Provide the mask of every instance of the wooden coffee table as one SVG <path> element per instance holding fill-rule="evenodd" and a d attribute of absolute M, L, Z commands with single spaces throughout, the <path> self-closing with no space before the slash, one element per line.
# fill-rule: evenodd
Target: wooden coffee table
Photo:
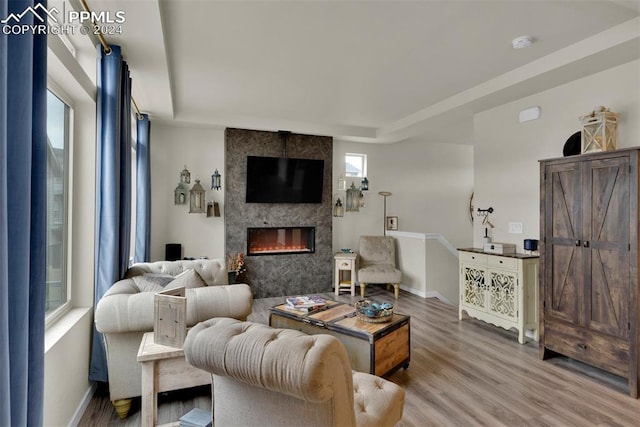
<path fill-rule="evenodd" d="M 410 317 L 395 312 L 391 321 L 384 323 L 375 323 L 363 322 L 357 318 L 354 307 L 343 303 L 327 300 L 327 308 L 318 312 L 306 313 L 287 308 L 284 303 L 270 308 L 270 326 L 277 328 L 283 328 L 299 330 L 308 334 L 328 334 L 336 337 L 344 344 L 349 355 L 352 369 L 380 376 L 387 376 L 401 367 L 408 368 L 410 360 Z"/>

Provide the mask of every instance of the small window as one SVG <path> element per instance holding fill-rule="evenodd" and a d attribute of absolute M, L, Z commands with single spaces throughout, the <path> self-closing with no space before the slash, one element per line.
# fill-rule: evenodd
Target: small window
<path fill-rule="evenodd" d="M 46 295 L 45 312 L 48 316 L 68 302 L 68 293 L 66 276 L 67 254 L 67 216 L 69 123 L 70 107 L 54 94 L 48 90 L 47 97 L 47 202 L 46 225 Z"/>
<path fill-rule="evenodd" d="M 345 158 L 345 177 L 358 177 L 363 178 L 367 176 L 367 156 L 364 154 L 350 153 L 346 153 Z"/>

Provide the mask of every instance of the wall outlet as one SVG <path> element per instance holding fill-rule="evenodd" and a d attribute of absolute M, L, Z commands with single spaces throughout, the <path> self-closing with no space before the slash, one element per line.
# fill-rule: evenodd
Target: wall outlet
<path fill-rule="evenodd" d="M 522 234 L 523 232 L 523 224 L 518 222 L 512 222 L 508 223 L 508 232 L 512 234 Z"/>

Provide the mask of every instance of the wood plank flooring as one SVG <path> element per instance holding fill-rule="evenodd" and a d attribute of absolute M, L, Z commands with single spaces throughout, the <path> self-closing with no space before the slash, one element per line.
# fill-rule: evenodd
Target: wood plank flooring
<path fill-rule="evenodd" d="M 630 398 L 625 380 L 567 358 L 559 357 L 543 361 L 539 359 L 537 343 L 518 344 L 516 331 L 507 331 L 472 319 L 458 320 L 456 308 L 434 299 L 425 299 L 402 291 L 399 299 L 394 301 L 393 292 L 380 287 L 367 287 L 368 298 L 395 303 L 397 311 L 411 316 L 411 360 L 409 368 L 397 371 L 388 378 L 405 389 L 407 395 L 401 427 L 444 426 L 640 426 L 640 401 Z M 202 387 L 191 390 L 160 394 L 158 415 L 160 423 L 174 421 L 194 407 L 210 409 L 210 387 Z M 119 420 L 111 405 L 106 390 L 99 389 L 82 418 L 79 426 L 138 426 L 140 422 L 140 399 L 135 400 L 130 416 L 125 420 Z M 268 308 L 281 302 L 282 297 L 255 300 L 252 321 L 268 324 Z M 353 303 L 360 298 L 342 294 L 337 300 Z M 335 299 L 334 293 L 326 293 L 324 297 Z"/>

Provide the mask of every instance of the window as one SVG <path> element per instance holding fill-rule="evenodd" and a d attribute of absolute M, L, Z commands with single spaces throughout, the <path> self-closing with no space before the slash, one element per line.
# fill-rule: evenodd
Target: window
<path fill-rule="evenodd" d="M 69 134 L 69 123 L 70 107 L 49 90 L 47 96 L 47 197 L 46 242 L 46 299 L 45 308 L 48 317 L 68 301 L 68 293 L 66 277 L 67 221 L 68 158 Z"/>
<path fill-rule="evenodd" d="M 364 154 L 346 153 L 345 158 L 345 177 L 358 177 L 363 178 L 367 176 L 367 156 Z"/>

